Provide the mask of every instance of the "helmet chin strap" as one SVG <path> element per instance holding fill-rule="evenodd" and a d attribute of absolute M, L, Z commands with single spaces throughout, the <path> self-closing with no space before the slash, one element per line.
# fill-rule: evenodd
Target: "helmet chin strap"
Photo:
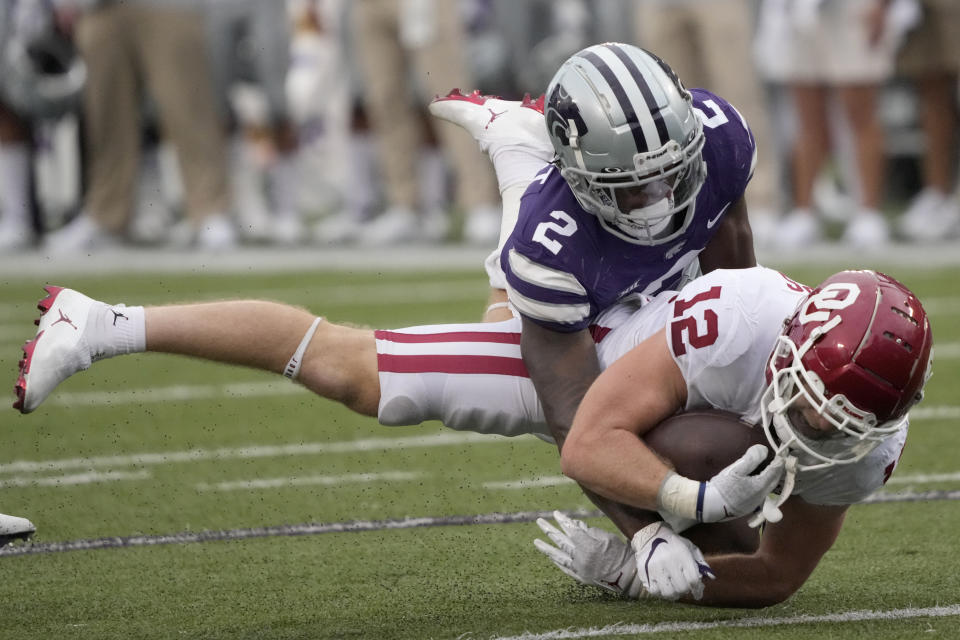
<path fill-rule="evenodd" d="M 779 507 L 790 497 L 794 488 L 797 470 L 797 456 L 787 454 L 785 458 L 785 475 L 782 488 L 779 494 L 771 494 L 766 497 L 760 511 L 753 516 L 748 523 L 751 528 L 756 528 L 765 522 L 776 523 L 782 519 L 783 515 Z M 784 455 L 786 448 L 778 455 Z"/>

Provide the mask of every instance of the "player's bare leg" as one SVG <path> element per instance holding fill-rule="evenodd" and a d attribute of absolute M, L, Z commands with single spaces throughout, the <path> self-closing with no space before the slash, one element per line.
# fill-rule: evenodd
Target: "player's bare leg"
<path fill-rule="evenodd" d="M 305 350 L 299 358 L 300 367 L 295 377 L 298 382 L 320 396 L 340 402 L 358 413 L 375 417 L 379 400 L 379 385 L 375 339 L 371 330 L 355 328 L 330 323 L 301 308 L 268 301 L 246 300 L 146 308 L 146 351 L 180 354 L 284 374 L 302 343 Z M 311 336 L 307 334 L 315 320 L 319 321 Z"/>
<path fill-rule="evenodd" d="M 17 400 L 13 406 L 25 414 L 37 408 L 60 382 L 96 361 L 117 355 L 146 351 L 177 354 L 275 372 L 293 378 L 317 394 L 335 400 L 364 415 L 376 415 L 380 397 L 374 332 L 328 323 L 305 310 L 285 304 L 263 301 L 231 301 L 146 308 L 104 304 L 67 288 L 47 287 L 48 296 L 39 302 L 41 316 L 36 336 L 26 344 L 15 389 Z"/>

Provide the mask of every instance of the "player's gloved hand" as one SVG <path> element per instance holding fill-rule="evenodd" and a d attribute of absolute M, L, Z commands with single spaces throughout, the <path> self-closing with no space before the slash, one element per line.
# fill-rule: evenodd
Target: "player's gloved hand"
<path fill-rule="evenodd" d="M 757 474 L 751 476 L 765 461 L 768 447 L 758 444 L 752 446 L 737 460 L 706 482 L 696 482 L 672 472 L 667 475 L 660 488 L 658 495 L 658 508 L 686 518 L 693 518 L 700 522 L 720 522 L 734 519 L 754 512 L 763 504 L 765 499 L 781 480 L 784 469 L 784 459 L 778 456 Z"/>
<path fill-rule="evenodd" d="M 556 546 L 539 539 L 534 540 L 535 547 L 543 553 L 563 572 L 581 583 L 600 587 L 609 591 L 635 599 L 644 596 L 642 583 L 637 579 L 637 564 L 635 555 L 629 544 L 619 536 L 601 529 L 587 526 L 584 522 L 569 517 L 556 510 L 553 515 L 560 529 L 545 519 L 539 517 L 537 524 Z"/>
<path fill-rule="evenodd" d="M 688 593 L 696 600 L 702 599 L 704 589 L 703 577 L 715 579 L 715 575 L 705 560 L 699 548 L 687 539 L 679 535 L 665 522 L 656 522 L 638 531 L 632 539 L 632 546 L 636 553 L 637 575 L 639 580 L 650 595 L 670 600 L 676 600 Z"/>

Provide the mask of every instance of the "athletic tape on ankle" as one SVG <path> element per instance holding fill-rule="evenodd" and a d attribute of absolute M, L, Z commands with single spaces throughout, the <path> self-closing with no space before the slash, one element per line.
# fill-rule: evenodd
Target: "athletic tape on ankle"
<path fill-rule="evenodd" d="M 503 308 L 510 308 L 510 302 L 498 302 L 492 304 L 488 306 L 486 310 L 487 312 Z"/>
<path fill-rule="evenodd" d="M 304 354 L 319 324 L 323 319 L 320 317 L 316 317 L 310 326 L 293 355 L 288 362 L 282 373 L 282 375 L 292 380 L 296 379 L 300 371 Z"/>

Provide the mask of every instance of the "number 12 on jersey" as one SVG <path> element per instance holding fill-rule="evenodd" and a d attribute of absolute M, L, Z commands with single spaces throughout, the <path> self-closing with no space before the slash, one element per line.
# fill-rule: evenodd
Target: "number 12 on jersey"
<path fill-rule="evenodd" d="M 718 317 L 714 310 L 707 308 L 702 310 L 702 314 L 698 314 L 699 309 L 695 309 L 692 315 L 684 316 L 685 312 L 700 303 L 721 298 L 721 286 L 714 286 L 707 290 L 697 294 L 688 300 L 676 300 L 674 304 L 674 319 L 670 324 L 671 339 L 674 355 L 678 357 L 686 354 L 688 345 L 693 348 L 702 348 L 713 344 L 719 336 Z M 700 325 L 697 315 L 702 315 L 705 326 L 703 333 L 700 333 Z"/>

